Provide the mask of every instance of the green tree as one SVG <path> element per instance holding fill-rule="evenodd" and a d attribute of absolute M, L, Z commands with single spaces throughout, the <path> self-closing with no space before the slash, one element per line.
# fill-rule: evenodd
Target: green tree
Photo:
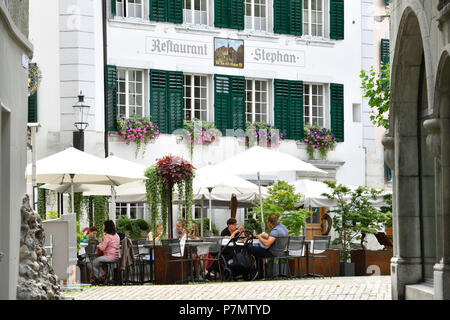
<path fill-rule="evenodd" d="M 387 131 L 389 128 L 389 120 L 388 115 L 390 103 L 390 68 L 389 63 L 382 63 L 381 69 L 379 75 L 375 72 L 373 67 L 371 67 L 369 73 L 361 69 L 360 76 L 362 83 L 361 89 L 362 88 L 364 93 L 363 97 L 370 99 L 368 103 L 372 111 L 370 115 L 370 119 L 374 125 L 385 128 Z"/>
<path fill-rule="evenodd" d="M 270 213 L 276 215 L 286 227 L 291 235 L 299 235 L 302 227 L 305 227 L 305 218 L 309 215 L 309 211 L 305 209 L 298 209 L 301 201 L 301 193 L 296 193 L 293 186 L 284 181 L 280 180 L 268 189 L 269 197 L 263 200 L 263 205 L 264 221 L 267 221 L 267 217 Z M 261 215 L 261 209 L 259 204 L 253 204 L 253 210 L 260 219 Z M 269 231 L 266 225 L 266 232 Z"/>
<path fill-rule="evenodd" d="M 341 246 L 340 256 L 341 262 L 347 262 L 351 256 L 351 246 L 354 240 L 365 242 L 365 234 L 375 234 L 381 230 L 389 220 L 391 216 L 389 212 L 383 212 L 375 208 L 370 201 L 378 198 L 382 191 L 360 186 L 353 191 L 347 187 L 341 184 L 337 185 L 336 182 L 324 181 L 332 190 L 332 194 L 321 194 L 329 199 L 337 200 L 337 206 L 329 212 L 334 213 L 333 218 L 333 227 L 338 234 L 337 238 L 333 240 L 333 244 Z"/>

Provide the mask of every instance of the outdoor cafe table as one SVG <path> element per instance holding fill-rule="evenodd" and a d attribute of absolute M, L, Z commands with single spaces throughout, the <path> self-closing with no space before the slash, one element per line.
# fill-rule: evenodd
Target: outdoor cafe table
<path fill-rule="evenodd" d="M 164 252 L 162 245 L 149 242 L 142 244 L 143 247 L 148 249 L 150 257 L 154 257 L 154 274 L 155 284 L 173 284 L 182 280 L 193 280 L 190 274 L 191 274 L 192 262 L 183 261 L 183 278 L 181 274 L 181 263 L 171 263 L 171 265 L 168 269 L 167 277 L 167 281 L 165 281 L 165 268 L 167 263 L 167 258 Z M 192 250 L 194 247 L 207 246 L 213 245 L 215 243 L 199 240 L 186 240 L 183 257 L 170 256 L 170 260 L 182 259 L 186 256 L 191 259 L 192 256 Z"/>

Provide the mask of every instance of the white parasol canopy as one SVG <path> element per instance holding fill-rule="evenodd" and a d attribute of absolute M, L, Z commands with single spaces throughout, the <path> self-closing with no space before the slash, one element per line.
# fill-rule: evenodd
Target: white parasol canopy
<path fill-rule="evenodd" d="M 270 173 L 284 171 L 293 171 L 307 173 L 316 173 L 319 175 L 326 175 L 327 172 L 317 168 L 313 165 L 288 154 L 257 146 L 250 148 L 250 149 L 228 159 L 223 161 L 215 166 L 218 171 L 220 172 L 238 175 L 241 174 L 256 174 L 258 179 L 258 184 L 260 187 L 260 173 Z M 263 214 L 261 214 L 261 221 L 264 231 L 265 227 L 265 223 L 263 218 Z M 262 196 L 260 196 L 261 213 L 263 213 Z"/>
<path fill-rule="evenodd" d="M 123 168 L 116 168 L 111 164 L 106 163 L 103 159 L 97 157 L 73 148 L 69 148 L 63 151 L 42 159 L 36 162 L 36 183 L 63 184 L 71 184 L 72 202 L 72 212 L 73 210 L 74 191 L 73 188 L 74 184 L 85 184 L 108 185 L 115 186 L 145 178 L 142 172 L 141 176 L 132 174 Z M 28 164 L 26 170 L 26 178 L 29 183 L 32 179 L 32 165 Z"/>
<path fill-rule="evenodd" d="M 295 187 L 295 193 L 302 193 L 302 200 L 306 208 L 309 207 L 333 207 L 337 206 L 337 200 L 328 199 L 328 198 L 322 195 L 323 193 L 332 194 L 332 189 L 328 187 L 325 183 L 317 181 L 312 181 L 308 179 L 301 179 L 291 184 Z M 387 204 L 384 199 L 383 196 L 389 193 L 382 190 L 376 189 L 379 191 L 383 191 L 376 200 L 370 199 L 370 202 L 376 207 L 386 206 Z M 358 188 L 355 186 L 346 186 L 353 191 Z M 345 200 L 349 200 L 351 198 L 346 196 Z"/>

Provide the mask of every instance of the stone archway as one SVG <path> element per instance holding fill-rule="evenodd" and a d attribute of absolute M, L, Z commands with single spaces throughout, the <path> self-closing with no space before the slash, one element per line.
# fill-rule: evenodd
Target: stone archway
<path fill-rule="evenodd" d="M 389 133 L 391 137 L 390 143 L 393 147 L 392 157 L 386 161 L 392 164 L 394 169 L 393 186 L 393 218 L 394 256 L 391 261 L 392 294 L 394 299 L 405 299 L 405 286 L 409 284 L 416 284 L 426 279 L 424 265 L 428 265 L 427 270 L 431 270 L 434 263 L 435 255 L 433 249 L 429 250 L 423 244 L 435 236 L 431 233 L 428 238 L 424 239 L 423 229 L 425 225 L 434 224 L 434 161 L 432 156 L 425 147 L 426 134 L 423 125 L 424 118 L 428 113 L 428 66 L 429 49 L 423 40 L 423 35 L 418 18 L 412 8 L 408 7 L 404 11 L 398 30 L 392 66 L 390 129 Z M 424 261 L 425 257 L 430 257 L 430 261 Z"/>
<path fill-rule="evenodd" d="M 436 159 L 436 234 L 437 242 L 436 255 L 437 259 L 434 269 L 434 299 L 450 299 L 450 45 L 443 50 L 438 67 L 437 72 L 435 88 L 435 118 L 427 121 L 426 125 L 429 132 L 427 143 Z"/>

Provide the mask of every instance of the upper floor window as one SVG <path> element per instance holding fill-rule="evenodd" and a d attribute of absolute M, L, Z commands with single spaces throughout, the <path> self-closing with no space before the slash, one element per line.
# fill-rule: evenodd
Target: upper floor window
<path fill-rule="evenodd" d="M 204 121 L 208 121 L 208 82 L 207 76 L 197 75 L 189 75 L 187 73 L 184 77 L 184 118 L 189 121 L 195 118 Z"/>
<path fill-rule="evenodd" d="M 268 122 L 268 81 L 264 80 L 258 80 L 246 79 L 246 120 L 252 123 L 257 122 Z"/>
<path fill-rule="evenodd" d="M 304 84 L 304 125 L 316 125 L 321 127 L 325 127 L 325 90 L 323 85 L 313 84 Z"/>
<path fill-rule="evenodd" d="M 324 0 L 303 0 L 303 35 L 320 36 L 324 36 Z"/>
<path fill-rule="evenodd" d="M 116 0 L 116 16 L 127 17 L 142 18 L 143 16 L 143 11 L 144 7 L 143 4 L 143 0 Z"/>
<path fill-rule="evenodd" d="M 183 9 L 184 23 L 191 24 L 199 24 L 208 25 L 208 0 L 183 0 Z"/>
<path fill-rule="evenodd" d="M 118 107 L 119 115 L 123 115 L 127 117 L 127 118 L 134 115 L 144 116 L 144 86 L 143 71 L 138 70 L 124 69 L 119 68 L 117 73 L 118 77 Z"/>
<path fill-rule="evenodd" d="M 268 14 L 267 12 L 268 8 L 267 4 L 267 0 L 245 0 L 245 29 L 261 31 L 267 31 L 267 18 Z"/>

